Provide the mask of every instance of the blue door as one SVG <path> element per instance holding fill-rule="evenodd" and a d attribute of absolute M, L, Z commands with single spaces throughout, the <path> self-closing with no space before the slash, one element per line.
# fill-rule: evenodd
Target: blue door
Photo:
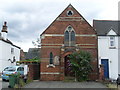
<path fill-rule="evenodd" d="M 105 78 L 109 78 L 109 62 L 108 61 L 110 60 L 106 59 L 101 59 L 101 64 L 105 65 L 104 66 L 104 76 Z"/>

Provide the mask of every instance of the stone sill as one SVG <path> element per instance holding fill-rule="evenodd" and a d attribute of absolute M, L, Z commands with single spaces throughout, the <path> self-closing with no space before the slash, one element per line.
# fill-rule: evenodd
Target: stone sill
<path fill-rule="evenodd" d="M 51 64 L 47 65 L 47 69 L 49 67 L 54 67 L 55 69 L 55 65 Z"/>
<path fill-rule="evenodd" d="M 116 49 L 116 47 L 109 47 L 109 49 Z"/>

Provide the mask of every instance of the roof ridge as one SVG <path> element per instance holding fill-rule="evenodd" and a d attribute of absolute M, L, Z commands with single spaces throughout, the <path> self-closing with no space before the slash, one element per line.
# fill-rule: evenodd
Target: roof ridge
<path fill-rule="evenodd" d="M 93 19 L 93 21 L 120 21 L 120 20 L 103 20 Z"/>

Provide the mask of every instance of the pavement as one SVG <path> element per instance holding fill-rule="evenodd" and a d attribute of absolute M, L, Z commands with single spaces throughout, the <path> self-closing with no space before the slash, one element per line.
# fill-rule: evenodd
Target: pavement
<path fill-rule="evenodd" d="M 101 83 L 95 82 L 70 82 L 56 81 L 33 81 L 32 83 L 28 84 L 22 88 L 108 88 L 106 86 Z"/>
<path fill-rule="evenodd" d="M 5 81 L 2 81 L 2 78 L 0 76 L 0 90 L 3 88 L 8 88 L 9 82 Z"/>
<path fill-rule="evenodd" d="M 0 90 L 2 89 L 2 78 L 0 76 Z"/>

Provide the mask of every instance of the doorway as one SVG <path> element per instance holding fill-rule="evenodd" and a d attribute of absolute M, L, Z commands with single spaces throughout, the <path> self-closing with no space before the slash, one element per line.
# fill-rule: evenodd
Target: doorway
<path fill-rule="evenodd" d="M 65 76 L 68 76 L 73 77 L 74 75 L 74 71 L 73 73 L 70 61 L 69 56 L 70 55 L 65 56 L 65 60 L 64 63 L 65 61 L 64 68 L 65 66 L 64 73 L 65 71 Z"/>
<path fill-rule="evenodd" d="M 105 78 L 109 78 L 109 60 L 107 59 L 101 59 L 101 64 L 105 65 L 104 66 L 104 76 Z"/>

